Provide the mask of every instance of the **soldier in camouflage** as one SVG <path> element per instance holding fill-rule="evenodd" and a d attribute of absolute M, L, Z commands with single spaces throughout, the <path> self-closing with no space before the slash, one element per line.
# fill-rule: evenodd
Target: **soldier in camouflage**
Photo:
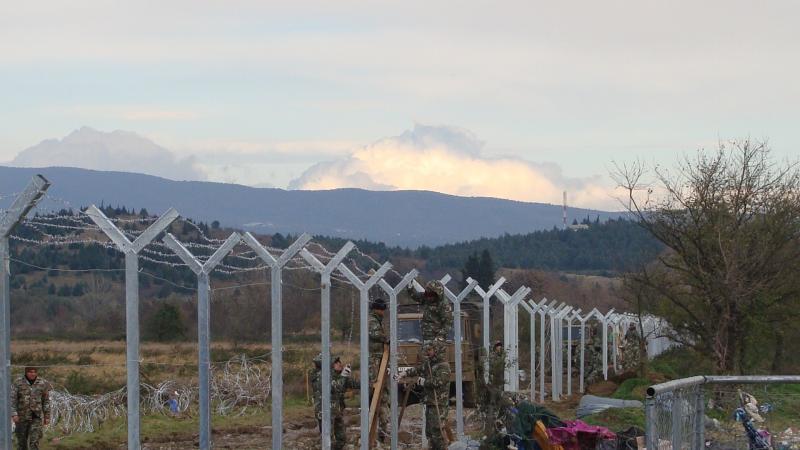
<path fill-rule="evenodd" d="M 587 347 L 585 351 L 585 386 L 591 385 L 603 378 L 603 363 L 602 331 L 601 326 L 591 327 L 586 343 Z"/>
<path fill-rule="evenodd" d="M 631 323 L 625 336 L 625 342 L 622 354 L 622 365 L 624 371 L 636 371 L 639 369 L 640 359 L 640 352 L 641 338 L 636 324 Z"/>
<path fill-rule="evenodd" d="M 422 294 L 418 293 L 409 285 L 409 291 L 412 298 L 422 305 L 422 333 L 424 342 L 436 340 L 446 341 L 453 326 L 453 312 L 450 303 L 445 297 L 443 284 L 437 280 L 431 280 L 425 286 L 425 290 Z"/>
<path fill-rule="evenodd" d="M 482 389 L 481 402 L 481 409 L 484 416 L 484 428 L 486 432 L 491 432 L 497 419 L 505 383 L 505 370 L 507 366 L 507 355 L 504 349 L 502 341 L 496 341 L 489 356 L 489 369 L 488 384 L 485 389 Z M 484 382 L 483 376 L 479 376 L 479 384 Z"/>
<path fill-rule="evenodd" d="M 447 448 L 446 432 L 449 402 L 450 367 L 444 356 L 444 347 L 441 341 L 435 340 L 425 344 L 423 348 L 426 358 L 422 358 L 422 364 L 418 367 L 401 370 L 398 374 L 397 378 L 418 376 L 417 385 L 423 388 L 424 400 L 426 407 L 426 436 L 432 450 L 443 450 Z"/>
<path fill-rule="evenodd" d="M 389 343 L 389 339 L 385 331 L 383 324 L 383 319 L 386 308 L 386 300 L 376 292 L 373 296 L 370 302 L 370 313 L 368 319 L 369 347 L 369 372 L 370 386 L 374 386 L 377 381 L 384 349 L 384 345 Z M 389 415 L 389 383 L 384 382 L 380 401 L 377 409 L 379 427 L 378 430 L 378 438 L 382 443 L 390 436 L 388 431 Z M 370 395 L 373 395 L 373 389 L 370 389 Z"/>
<path fill-rule="evenodd" d="M 339 357 L 332 356 L 331 389 L 332 446 L 332 450 L 341 450 L 345 448 L 346 442 L 346 430 L 343 417 L 345 406 L 345 394 L 347 390 L 360 388 L 359 384 L 351 378 L 351 370 L 349 365 L 344 366 Z M 312 376 L 312 387 L 314 394 L 314 402 L 315 414 L 321 434 L 322 431 L 322 402 L 321 398 L 322 388 L 321 374 L 322 358 L 321 352 L 314 360 L 315 370 Z"/>
<path fill-rule="evenodd" d="M 38 450 L 44 426 L 48 425 L 50 418 L 49 383 L 38 377 L 38 370 L 34 367 L 25 367 L 25 375 L 16 380 L 12 387 L 11 399 L 12 419 L 16 426 L 15 431 L 18 438 L 18 450 Z"/>

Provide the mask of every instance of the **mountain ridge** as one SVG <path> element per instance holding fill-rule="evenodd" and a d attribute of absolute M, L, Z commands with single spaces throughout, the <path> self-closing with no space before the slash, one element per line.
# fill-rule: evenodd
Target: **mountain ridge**
<path fill-rule="evenodd" d="M 186 217 L 204 221 L 219 220 L 222 225 L 268 234 L 306 232 L 350 239 L 365 239 L 410 247 L 439 245 L 486 237 L 528 232 L 561 226 L 561 206 L 484 197 L 464 197 L 427 191 L 370 191 L 352 188 L 315 191 L 287 190 L 276 188 L 258 188 L 241 185 L 202 181 L 177 181 L 146 174 L 92 170 L 68 167 L 26 168 L 0 166 L 0 192 L 18 192 L 34 174 L 40 173 L 51 181 L 49 196 L 42 204 L 43 209 L 77 208 L 91 204 L 109 204 L 147 209 L 155 215 L 173 206 Z M 570 208 L 571 217 L 580 219 L 589 215 L 605 220 L 623 214 L 580 208 Z"/>

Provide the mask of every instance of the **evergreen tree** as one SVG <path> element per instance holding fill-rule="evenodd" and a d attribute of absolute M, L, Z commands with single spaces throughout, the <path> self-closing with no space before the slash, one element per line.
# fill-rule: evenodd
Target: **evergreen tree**
<path fill-rule="evenodd" d="M 462 288 L 467 286 L 467 278 L 472 278 L 480 281 L 479 277 L 480 271 L 480 262 L 478 258 L 477 252 L 472 253 L 474 254 L 469 255 L 461 270 L 462 276 Z"/>
<path fill-rule="evenodd" d="M 477 251 L 473 252 L 467 259 L 461 271 L 462 275 L 462 286 L 466 287 L 468 277 L 478 281 L 479 285 L 485 289 L 494 283 L 495 279 L 495 266 L 492 257 L 488 250 L 484 249 L 479 257 Z"/>
<path fill-rule="evenodd" d="M 163 304 L 148 322 L 146 326 L 147 334 L 147 338 L 161 342 L 182 339 L 186 338 L 186 326 L 178 308 L 170 304 Z"/>
<path fill-rule="evenodd" d="M 84 283 L 80 282 L 77 282 L 73 287 L 71 291 L 71 295 L 74 297 L 79 297 L 84 295 L 86 290 L 86 287 Z"/>
<path fill-rule="evenodd" d="M 487 249 L 484 249 L 481 254 L 478 270 L 478 275 L 475 279 L 483 286 L 487 287 L 491 285 L 495 282 L 495 272 L 496 270 L 495 265 L 490 253 Z"/>

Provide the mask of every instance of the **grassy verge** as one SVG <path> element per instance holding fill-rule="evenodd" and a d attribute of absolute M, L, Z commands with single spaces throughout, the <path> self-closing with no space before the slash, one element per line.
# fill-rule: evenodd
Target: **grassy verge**
<path fill-rule="evenodd" d="M 616 408 L 614 409 L 609 409 L 600 413 L 591 415 L 584 418 L 585 422 L 592 425 L 598 425 L 606 427 L 613 431 L 621 431 L 633 426 L 644 429 L 645 423 L 644 408 Z"/>
<path fill-rule="evenodd" d="M 55 431 L 47 432 L 41 445 L 41 449 L 60 450 L 105 450 L 118 449 L 127 442 L 127 429 L 125 417 L 119 417 L 107 421 L 97 426 L 93 433 L 75 433 L 65 436 Z M 164 443 L 196 440 L 199 428 L 198 417 L 174 417 L 163 415 L 150 415 L 142 417 L 141 422 L 142 439 L 144 443 Z M 251 408 L 245 415 L 212 416 L 212 434 L 233 433 L 257 433 L 272 422 L 270 412 L 263 408 Z M 284 407 L 284 415 L 287 420 L 300 416 L 310 408 L 302 397 L 286 397 Z"/>

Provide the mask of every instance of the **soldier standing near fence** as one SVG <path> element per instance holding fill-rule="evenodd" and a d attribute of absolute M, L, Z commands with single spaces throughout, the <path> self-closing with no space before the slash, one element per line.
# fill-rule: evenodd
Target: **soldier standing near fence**
<path fill-rule="evenodd" d="M 34 367 L 25 367 L 25 375 L 16 380 L 12 387 L 11 403 L 12 413 L 12 419 L 15 424 L 19 450 L 38 450 L 44 426 L 48 425 L 50 418 L 49 383 L 38 377 L 38 370 Z"/>
<path fill-rule="evenodd" d="M 450 303 L 444 296 L 444 286 L 439 280 L 432 280 L 425 285 L 425 289 L 423 293 L 417 293 L 410 285 L 408 289 L 413 300 L 421 304 L 423 314 L 421 327 L 422 331 L 423 341 L 426 342 L 437 340 L 445 342 L 448 338 L 453 326 L 453 312 Z"/>
<path fill-rule="evenodd" d="M 636 324 L 631 323 L 628 328 L 625 338 L 625 342 L 622 354 L 622 365 L 624 371 L 638 371 L 640 363 L 641 341 L 641 337 Z"/>
<path fill-rule="evenodd" d="M 343 417 L 345 406 L 345 394 L 348 389 L 359 389 L 361 385 L 351 378 L 351 370 L 349 365 L 344 366 L 339 357 L 331 356 L 332 363 L 331 384 L 331 402 L 332 434 L 331 441 L 333 450 L 341 450 L 345 448 L 346 442 L 346 430 Z M 321 378 L 321 369 L 322 355 L 321 353 L 314 359 L 315 371 L 312 377 L 312 386 L 314 393 L 314 402 L 315 412 L 320 432 L 322 431 L 322 426 L 321 395 L 322 391 Z"/>
<path fill-rule="evenodd" d="M 385 299 L 378 293 L 371 293 L 372 297 L 370 303 L 370 314 L 368 320 L 369 342 L 369 372 L 370 386 L 375 386 L 378 379 L 381 361 L 383 356 L 385 344 L 390 342 L 383 325 L 383 319 L 387 305 Z M 388 383 L 384 381 L 382 389 L 381 398 L 377 408 L 378 420 L 378 440 L 384 442 L 386 438 L 390 436 L 388 428 L 389 416 L 389 394 Z M 374 390 L 370 389 L 370 395 L 373 395 Z"/>
<path fill-rule="evenodd" d="M 603 377 L 603 360 L 602 330 L 601 326 L 591 327 L 587 342 L 586 341 L 585 376 L 586 386 L 592 385 Z"/>
<path fill-rule="evenodd" d="M 481 411 L 484 415 L 484 428 L 485 432 L 490 433 L 494 430 L 495 422 L 498 418 L 498 414 L 500 410 L 505 382 L 505 371 L 507 364 L 507 355 L 504 349 L 502 341 L 496 341 L 489 356 L 489 383 L 481 393 Z M 479 382 L 483 381 L 483 375 L 478 377 Z"/>
<path fill-rule="evenodd" d="M 448 362 L 444 360 L 444 346 L 440 341 L 436 340 L 424 344 L 423 348 L 426 356 L 418 367 L 401 370 L 397 375 L 397 379 L 416 376 L 418 377 L 416 384 L 423 389 L 426 408 L 426 424 L 425 431 L 431 450 L 443 450 L 447 448 L 447 423 L 449 400 L 450 367 Z"/>

